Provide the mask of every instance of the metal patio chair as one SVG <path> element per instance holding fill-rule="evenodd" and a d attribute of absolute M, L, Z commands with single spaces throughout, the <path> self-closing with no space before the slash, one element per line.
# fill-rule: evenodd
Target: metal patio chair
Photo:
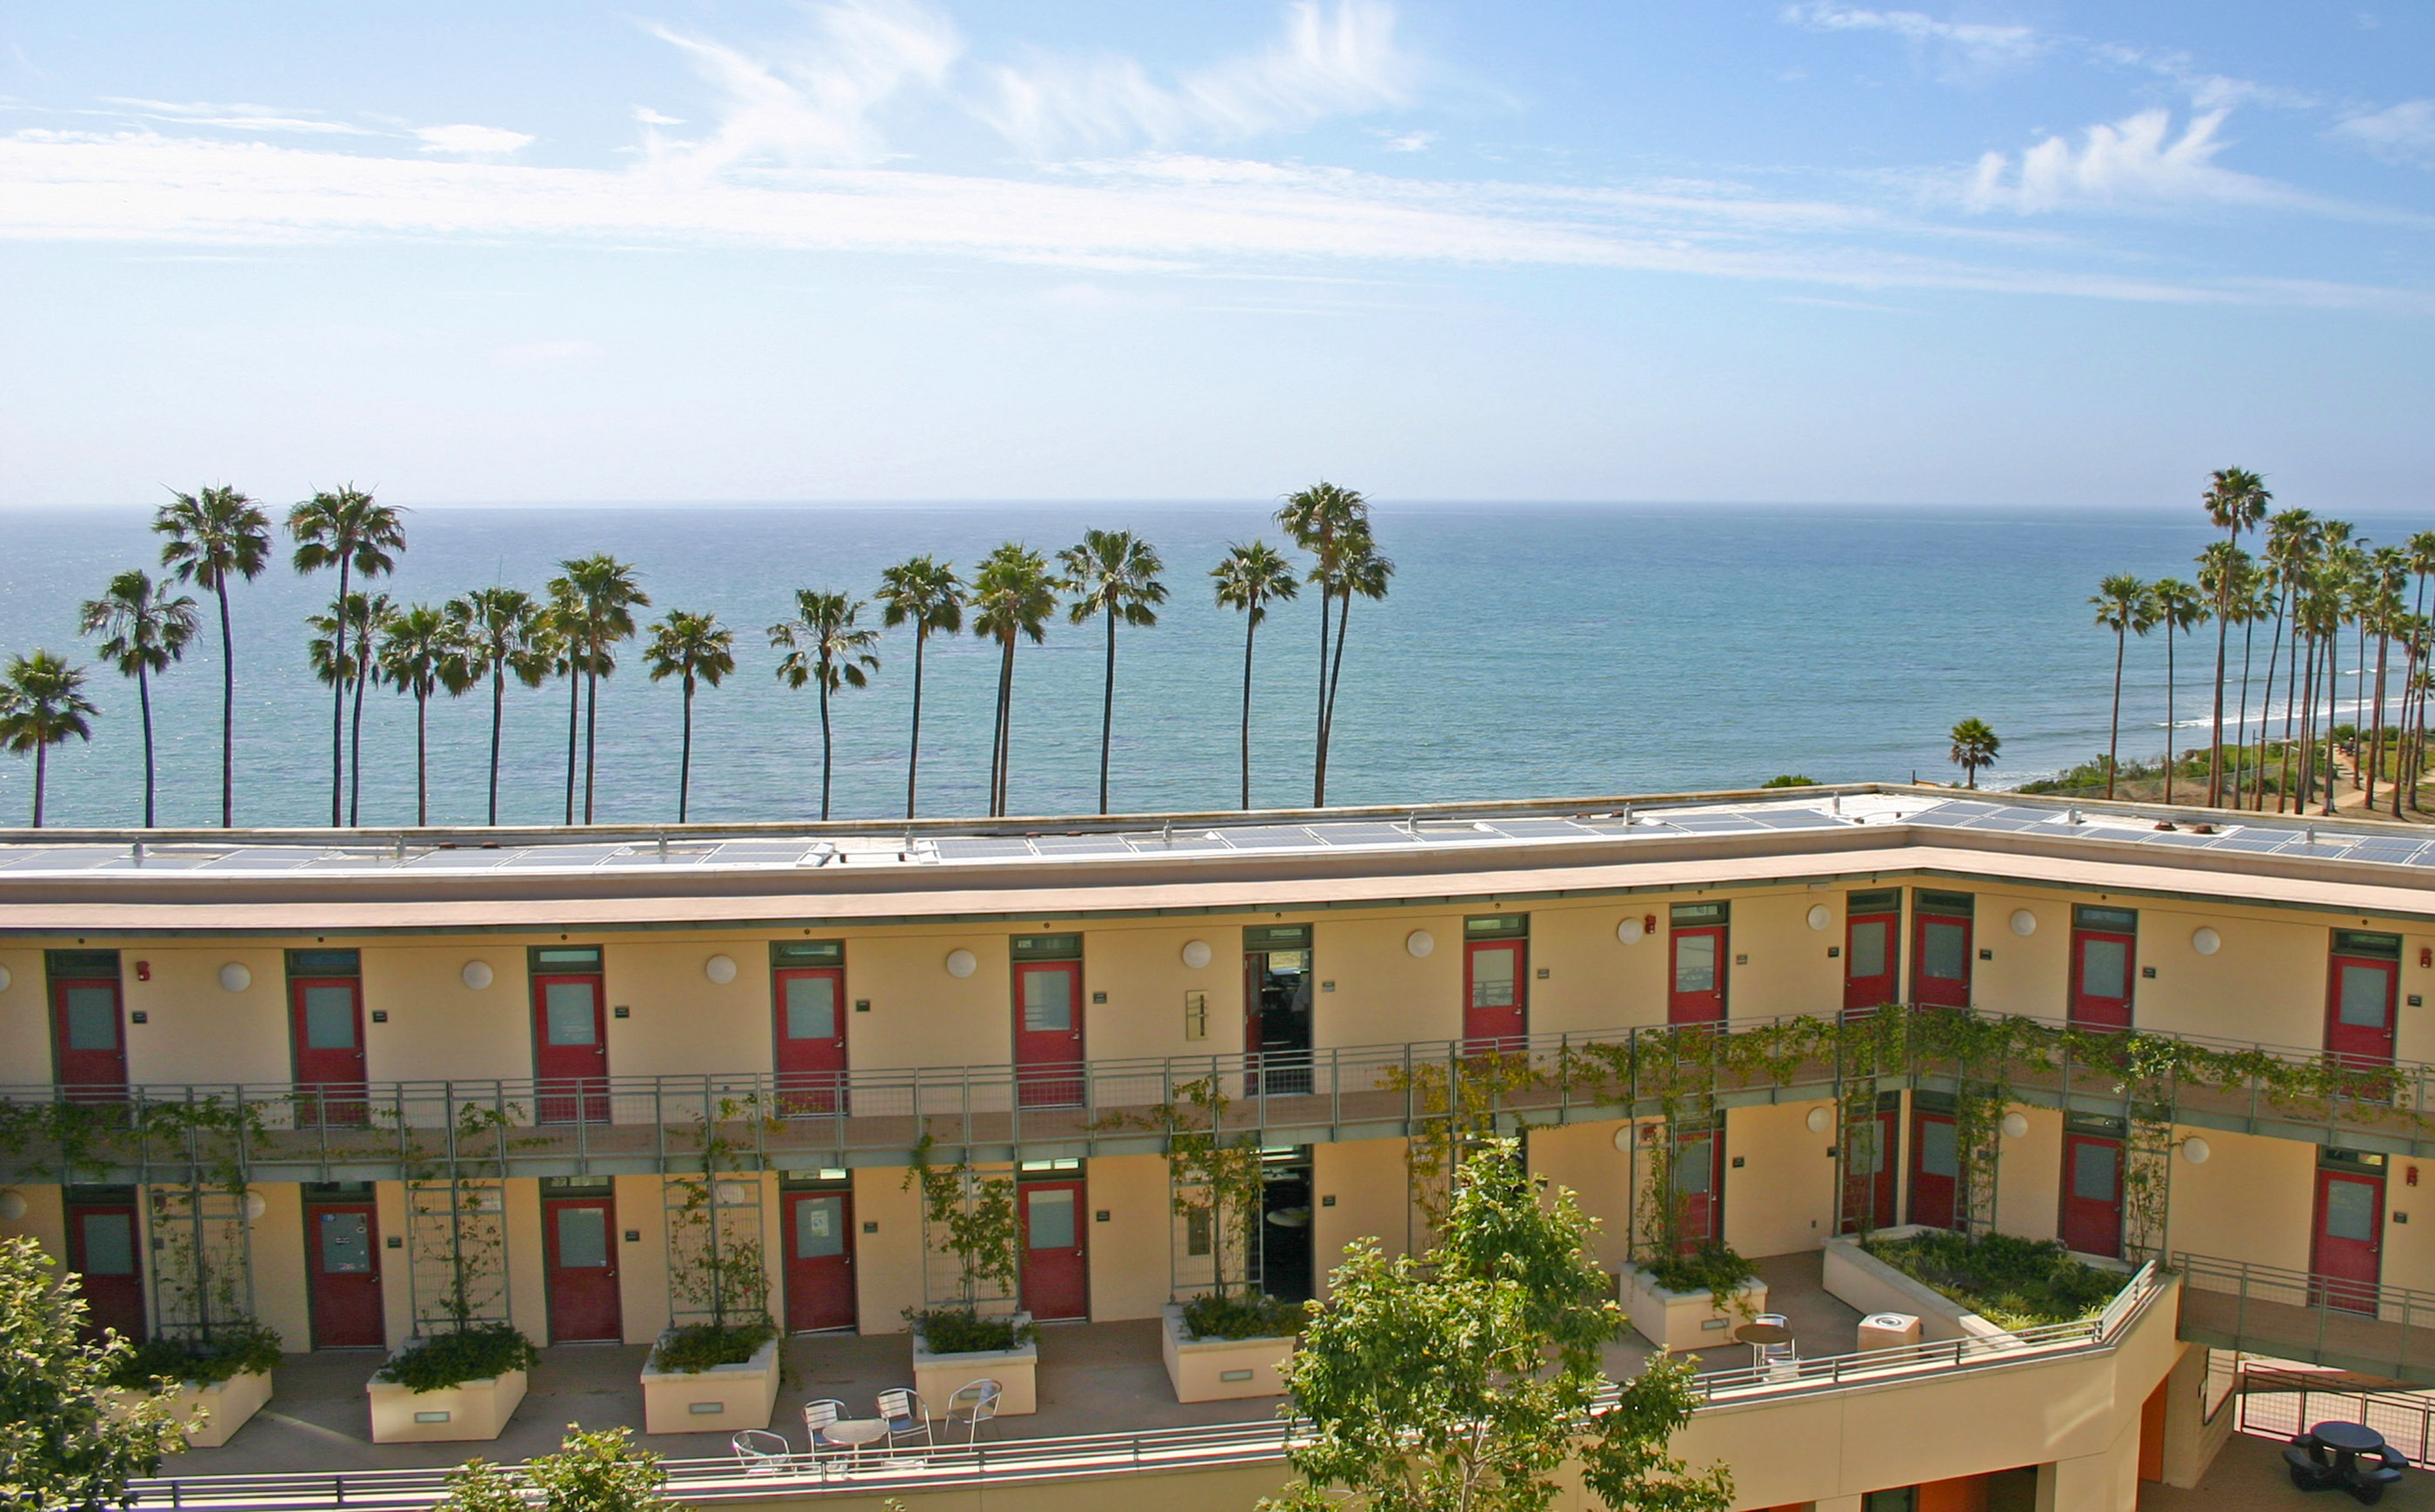
<path fill-rule="evenodd" d="M 743 1430 L 732 1435 L 731 1444 L 740 1465 L 748 1475 L 768 1475 L 781 1474 L 791 1469 L 792 1457 L 791 1444 L 780 1435 L 767 1430 Z"/>
<path fill-rule="evenodd" d="M 910 1388 L 895 1388 L 879 1394 L 876 1405 L 879 1416 L 887 1424 L 887 1445 L 891 1453 L 901 1441 L 919 1435 L 926 1445 L 935 1446 L 930 1413 L 917 1390 Z"/>
<path fill-rule="evenodd" d="M 950 1427 L 961 1420 L 968 1428 L 968 1444 L 976 1443 L 978 1426 L 997 1416 L 1003 1397 L 1003 1384 L 994 1378 L 978 1378 L 958 1388 L 949 1399 L 945 1416 Z"/>

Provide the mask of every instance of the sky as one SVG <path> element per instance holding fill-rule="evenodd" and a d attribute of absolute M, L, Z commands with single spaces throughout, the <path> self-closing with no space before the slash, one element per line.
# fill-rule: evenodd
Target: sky
<path fill-rule="evenodd" d="M 2435 455 L 2435 7 L 2046 3 L 1908 10 L 1818 0 L 1753 4 L 960 0 L 32 4 L 0 4 L 0 506 L 124 505 L 221 480 L 279 502 L 349 479 L 408 506 L 496 501 L 1265 499 L 1324 475 L 1385 500 L 1641 500 L 2188 507 L 2214 467 L 2258 469 L 2284 501 L 2339 512 L 2423 507 Z"/>

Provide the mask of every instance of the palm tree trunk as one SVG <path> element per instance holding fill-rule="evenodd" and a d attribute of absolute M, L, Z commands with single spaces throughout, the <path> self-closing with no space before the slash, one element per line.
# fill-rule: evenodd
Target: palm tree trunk
<path fill-rule="evenodd" d="M 2115 675 L 2106 771 L 2105 798 L 2110 800 L 2115 797 L 2118 750 L 2119 711 L 2124 662 L 2127 646 L 2127 626 L 2117 626 L 2117 662 Z"/>
<path fill-rule="evenodd" d="M 332 828 L 339 827 L 341 820 L 341 790 L 343 786 L 344 764 L 345 685 L 342 671 L 340 680 L 334 688 L 333 728 L 333 746 Z M 345 667 L 347 604 L 351 562 L 343 551 L 338 558 L 339 575 L 337 598 L 334 610 L 335 631 L 332 666 L 341 669 Z"/>
<path fill-rule="evenodd" d="M 1102 816 L 1109 812 L 1109 776 L 1113 724 L 1113 696 L 1116 657 L 1116 610 L 1112 604 L 1107 606 L 1108 634 L 1103 699 L 1102 747 L 1099 778 L 1098 811 Z"/>
<path fill-rule="evenodd" d="M 31 821 L 31 828 L 43 828 L 46 776 L 47 742 L 38 741 L 35 747 L 36 764 Z"/>
<path fill-rule="evenodd" d="M 492 726 L 491 733 L 488 787 L 487 824 L 495 827 L 498 821 L 497 808 L 498 783 L 502 740 L 504 685 L 504 659 L 493 665 L 493 696 Z"/>
<path fill-rule="evenodd" d="M 1243 684 L 1243 696 L 1240 731 L 1240 808 L 1246 812 L 1251 808 L 1250 758 L 1250 740 L 1254 642 L 1257 620 L 1247 621 L 1246 649 Z"/>
<path fill-rule="evenodd" d="M 923 688 L 924 659 L 927 631 L 926 626 L 917 622 L 916 662 L 912 703 L 910 742 L 908 751 L 907 819 L 915 817 L 919 740 Z"/>
<path fill-rule="evenodd" d="M 364 663 L 354 674 L 349 777 L 348 823 L 351 828 L 359 824 L 360 807 L 361 737 L 363 719 L 365 689 L 371 679 L 372 668 L 365 648 L 359 644 L 358 657 Z"/>
<path fill-rule="evenodd" d="M 2314 793 L 2315 751 L 2313 733 L 2313 719 L 2317 682 L 2317 638 L 2312 632 L 2307 634 L 2305 654 L 2300 656 L 2293 685 L 2299 692 L 2299 716 L 2296 736 L 2298 769 L 2294 777 L 2293 812 L 2304 813 Z M 2295 652 L 2300 638 L 2295 632 Z"/>
<path fill-rule="evenodd" d="M 417 788 L 417 828 L 427 827 L 427 692 L 419 687 L 416 692 L 417 743 L 416 784 Z"/>
<path fill-rule="evenodd" d="M 2294 714 L 2302 700 L 2299 672 L 2301 627 L 2296 621 L 2299 604 L 2296 587 L 2290 594 L 2291 611 L 2294 618 L 2289 647 L 2289 668 L 2286 682 L 2286 714 L 2276 807 L 2277 814 L 2285 812 L 2285 804 L 2290 794 L 2293 755 L 2292 746 Z M 2282 616 L 2278 614 L 2278 639 L 2282 629 Z"/>
<path fill-rule="evenodd" d="M 1010 632 L 1004 638 L 997 708 L 997 735 L 993 742 L 994 757 L 991 812 L 993 816 L 1002 816 L 1008 812 L 1010 762 L 1010 736 L 1011 685 L 1014 666 L 1015 636 Z"/>
<path fill-rule="evenodd" d="M 2244 619 L 2244 652 L 2241 665 L 2237 728 L 2234 742 L 2236 756 L 2234 765 L 2231 807 L 2237 810 L 2243 807 L 2247 782 L 2252 772 L 2246 750 L 2247 718 L 2254 644 L 2254 617 Z"/>
<path fill-rule="evenodd" d="M 823 675 L 820 694 L 820 712 L 822 740 L 822 774 L 820 817 L 823 822 L 829 820 L 832 773 L 832 743 L 829 702 L 829 687 Z"/>
<path fill-rule="evenodd" d="M 2266 736 L 2271 721 L 2271 695 L 2282 652 L 2286 592 L 2278 585 L 2275 605 L 2275 630 L 2270 644 L 2270 655 L 2266 681 L 2261 695 L 2258 765 L 2254 784 L 2254 795 L 2256 811 L 2263 813 L 2263 787 Z M 2283 794 L 2278 790 L 2278 811 Z M 2287 687 L 2287 703 L 2291 696 Z"/>
<path fill-rule="evenodd" d="M 1317 709 L 1315 724 L 1313 807 L 1324 806 L 1324 766 L 1327 733 L 1328 673 L 1330 630 L 1331 594 L 1322 585 Z"/>
<path fill-rule="evenodd" d="M 2326 748 L 2325 787 L 2321 813 L 2327 817 L 2335 814 L 2339 768 L 2334 738 L 2334 727 L 2339 700 L 2339 651 L 2340 627 L 2339 622 L 2327 638 L 2326 658 Z"/>
<path fill-rule="evenodd" d="M 1338 617 L 1333 666 L 1329 674 L 1327 701 L 1319 755 L 1319 779 L 1317 803 L 1324 807 L 1325 774 L 1332 745 L 1333 718 L 1337 696 L 1340 689 L 1341 664 L 1348 634 L 1352 593 L 1348 589 L 1343 594 Z"/>
<path fill-rule="evenodd" d="M 691 716 L 695 689 L 694 678 L 689 672 L 684 679 L 682 708 L 682 733 L 681 748 L 680 800 L 678 821 L 680 825 L 686 822 L 688 808 L 691 733 Z"/>
<path fill-rule="evenodd" d="M 596 761 L 597 645 L 592 643 L 587 648 L 586 689 L 584 733 L 584 789 L 583 822 L 587 827 L 594 822 Z"/>
<path fill-rule="evenodd" d="M 2233 577 L 2228 560 L 2217 602 L 2219 635 L 2213 701 L 2209 782 L 2206 800 L 2209 807 L 2221 807 L 2224 750 L 2223 721 L 2229 627 L 2225 612 L 2229 607 Z"/>
<path fill-rule="evenodd" d="M 2375 698 L 2372 719 L 2373 732 L 2367 754 L 2367 764 L 2362 773 L 2363 805 L 2372 813 L 2375 799 L 2375 781 L 2381 772 L 2384 745 L 2384 712 L 2388 682 L 2389 634 L 2380 631 L 2377 638 L 2378 649 L 2375 678 Z"/>
<path fill-rule="evenodd" d="M 143 730 L 145 773 L 145 827 L 148 829 L 155 826 L 155 756 L 153 728 L 148 696 L 148 676 L 144 664 L 138 661 L 139 700 Z"/>
<path fill-rule="evenodd" d="M 569 659 L 570 697 L 565 789 L 564 823 L 571 827 L 574 823 L 581 684 L 580 671 Z"/>
<path fill-rule="evenodd" d="M 2168 616 L 2165 625 L 2168 664 L 2167 682 L 2167 709 L 2164 800 L 2167 804 L 2174 802 L 2175 664 L 2175 627 Z"/>
<path fill-rule="evenodd" d="M 233 828 L 233 637 L 224 572 L 218 577 L 216 591 L 223 643 L 222 828 Z"/>

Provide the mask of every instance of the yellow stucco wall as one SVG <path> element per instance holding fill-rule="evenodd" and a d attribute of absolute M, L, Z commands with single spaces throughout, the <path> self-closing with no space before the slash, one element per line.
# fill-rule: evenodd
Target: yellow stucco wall
<path fill-rule="evenodd" d="M 2199 1133 L 2209 1143 L 2210 1160 L 2195 1166 L 2177 1152 L 2170 1167 L 2168 1238 L 2171 1248 L 2202 1255 L 2236 1257 L 2261 1264 L 2304 1270 L 2310 1267 L 2317 1146 L 2302 1143 L 2214 1130 L 2175 1129 L 2176 1140 Z"/>
<path fill-rule="evenodd" d="M 1834 1132 L 1812 1133 L 1805 1122 L 1811 1108 L 1831 1103 L 1789 1103 L 1729 1109 L 1726 1128 L 1725 1236 L 1728 1243 L 1746 1255 L 1756 1257 L 1818 1248 L 1834 1230 L 1836 1161 L 1826 1155 L 1834 1143 Z"/>
<path fill-rule="evenodd" d="M 463 941 L 421 945 L 365 944 L 361 955 L 365 1001 L 368 1074 L 372 1080 L 527 1078 L 534 1071 L 526 946 L 504 937 L 479 937 Z M 490 964 L 495 975 L 492 986 L 478 991 L 462 981 L 463 966 L 475 959 Z M 387 1011 L 387 1023 L 370 1022 L 372 1010 Z"/>
<path fill-rule="evenodd" d="M 2064 1117 L 2059 1110 L 2031 1107 L 2014 1108 L 2028 1122 L 2028 1131 L 2018 1139 L 2003 1138 L 1997 1162 L 1996 1228 L 2002 1231 L 2038 1240 L 2054 1239 L 2059 1234 Z"/>
<path fill-rule="evenodd" d="M 1090 1309 L 1093 1321 L 1153 1317 L 1170 1297 L 1171 1243 L 1168 1222 L 1169 1184 L 1166 1159 L 1157 1155 L 1094 1158 L 1086 1163 L 1084 1230 L 1087 1236 Z M 1096 1221 L 1099 1211 L 1108 1213 L 1108 1223 Z"/>
<path fill-rule="evenodd" d="M 1628 1126 L 1619 1120 L 1533 1129 L 1527 1143 L 1531 1170 L 1573 1193 L 1583 1213 L 1598 1221 L 1600 1227 L 1596 1254 L 1598 1263 L 1612 1274 L 1618 1272 L 1628 1260 L 1632 1196 L 1630 1157 L 1614 1146 L 1616 1132 Z"/>
<path fill-rule="evenodd" d="M 311 1348 L 311 1326 L 301 1185 L 293 1182 L 256 1183 L 250 1190 L 265 1200 L 265 1212 L 253 1225 L 250 1236 L 252 1266 L 253 1300 L 257 1319 L 281 1332 L 285 1350 L 302 1351 Z"/>
<path fill-rule="evenodd" d="M 1320 1145 L 1314 1148 L 1314 1184 L 1321 1201 L 1314 1212 L 1313 1257 L 1315 1284 L 1323 1299 L 1327 1274 L 1341 1261 L 1345 1246 L 1360 1237 L 1375 1237 L 1389 1257 L 1405 1253 L 1410 1223 L 1409 1178 L 1405 1160 L 1405 1141 L 1398 1138 Z"/>
<path fill-rule="evenodd" d="M 857 1290 L 858 1332 L 866 1335 L 906 1332 L 903 1310 L 920 1308 L 924 1302 L 921 1202 L 917 1192 L 905 1190 L 903 1167 L 863 1167 L 852 1173 L 856 1232 L 854 1236 Z"/>

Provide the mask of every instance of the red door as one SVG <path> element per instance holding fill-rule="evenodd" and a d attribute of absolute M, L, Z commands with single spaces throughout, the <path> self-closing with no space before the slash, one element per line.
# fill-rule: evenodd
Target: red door
<path fill-rule="evenodd" d="M 1024 1183 L 1019 1190 L 1025 1249 L 1021 1278 L 1022 1307 L 1039 1320 L 1078 1319 L 1088 1315 L 1087 1263 L 1081 1210 L 1085 1199 L 1083 1181 Z"/>
<path fill-rule="evenodd" d="M 1725 1165 L 1721 1133 L 1710 1131 L 1687 1135 L 1678 1141 L 1675 1150 L 1675 1176 L 1681 1247 L 1686 1253 L 1708 1242 L 1721 1240 L 1722 1196 Z"/>
<path fill-rule="evenodd" d="M 1467 1051 L 1521 1051 L 1526 1032 L 1527 942 L 1520 940 L 1477 942 L 1466 944 L 1464 1032 Z"/>
<path fill-rule="evenodd" d="M 2383 1224 L 2384 1180 L 2380 1174 L 2323 1169 L 2319 1170 L 2312 1269 L 2318 1275 L 2319 1298 L 2334 1308 L 2371 1314 L 2376 1313 L 2376 1289 L 2380 1282 L 2380 1237 Z"/>
<path fill-rule="evenodd" d="M 1043 962 L 1015 964 L 1016 1012 L 1013 1037 L 1019 1105 L 1026 1108 L 1074 1107 L 1082 1105 L 1083 1022 L 1081 1008 L 1080 962 Z"/>
<path fill-rule="evenodd" d="M 2069 1022 L 2076 1026 L 2111 1030 L 2131 1028 L 2135 936 L 2130 935 L 2088 929 L 2074 929 L 2071 949 L 2071 992 L 2068 1008 Z"/>
<path fill-rule="evenodd" d="M 291 1040 L 301 1116 L 331 1123 L 362 1124 L 366 1118 L 366 1072 L 359 978 L 296 978 L 291 980 Z"/>
<path fill-rule="evenodd" d="M 1970 974 L 1972 952 L 1972 920 L 1969 917 L 1922 913 L 1917 916 L 1914 943 L 1913 1000 L 1921 1004 L 1967 1008 L 1970 1005 Z"/>
<path fill-rule="evenodd" d="M 2398 982 L 2398 961 L 2334 954 L 2331 959 L 2326 1036 L 2327 1051 L 2362 1064 L 2391 1065 L 2394 1056 L 2394 1017 Z"/>
<path fill-rule="evenodd" d="M 787 1248 L 786 1278 L 786 1326 L 790 1332 L 854 1328 L 858 1318 L 852 1237 L 852 1199 L 848 1192 L 796 1192 L 786 1196 Z"/>
<path fill-rule="evenodd" d="M 145 1300 L 138 1259 L 136 1212 L 132 1204 L 103 1206 L 75 1206 L 68 1209 L 69 1267 L 77 1272 L 88 1305 L 87 1332 L 95 1334 L 107 1328 L 138 1344 L 147 1338 Z"/>
<path fill-rule="evenodd" d="M 538 1117 L 543 1123 L 608 1122 L 609 1115 L 605 997 L 601 977 L 592 974 L 557 974 L 534 976 L 532 987 L 535 1027 Z"/>
<path fill-rule="evenodd" d="M 122 1096 L 127 1083 L 120 983 L 114 978 L 56 978 L 52 984 L 58 1082 L 62 1088 L 94 1090 L 85 1095 Z M 71 1091 L 70 1100 L 81 1100 Z"/>
<path fill-rule="evenodd" d="M 1959 1169 L 1957 1125 L 1952 1115 L 1921 1110 L 1913 1115 L 1909 1192 L 1909 1222 L 1946 1229 L 1956 1228 Z"/>
<path fill-rule="evenodd" d="M 307 1209 L 307 1254 L 313 1340 L 316 1349 L 375 1348 L 385 1344 L 386 1333 L 380 1277 L 377 1266 L 378 1234 L 371 1203 L 314 1206 Z"/>
<path fill-rule="evenodd" d="M 1847 1188 L 1841 1222 L 1845 1233 L 1859 1229 L 1859 1215 L 1865 1211 L 1871 1228 L 1891 1228 L 1895 1219 L 1896 1174 L 1896 1115 L 1892 1109 L 1883 1109 L 1862 1123 L 1856 1134 L 1846 1173 Z"/>
<path fill-rule="evenodd" d="M 777 1087 L 785 1112 L 793 1115 L 843 1113 L 845 1109 L 847 1062 L 843 970 L 836 968 L 780 969 L 774 974 Z"/>
<path fill-rule="evenodd" d="M 2121 1246 L 2123 1145 L 2119 1140 L 2066 1132 L 2064 1143 L 2064 1191 L 2062 1218 L 2062 1238 L 2068 1250 L 2098 1256 L 2118 1259 Z"/>
<path fill-rule="evenodd" d="M 1848 918 L 1845 954 L 1844 1007 L 1847 1011 L 1871 1009 L 1895 1002 L 1899 988 L 1897 978 L 1899 913 L 1893 912 L 1855 914 Z"/>
<path fill-rule="evenodd" d="M 613 1246 L 614 1216 L 613 1200 L 605 1195 L 545 1199 L 544 1209 L 547 1303 L 552 1343 L 619 1340 L 622 1336 L 622 1317 Z"/>
<path fill-rule="evenodd" d="M 1671 931 L 1671 970 L 1668 1022 L 1674 1024 L 1719 1022 L 1725 1019 L 1724 964 L 1727 942 L 1727 925 L 1675 926 Z"/>

